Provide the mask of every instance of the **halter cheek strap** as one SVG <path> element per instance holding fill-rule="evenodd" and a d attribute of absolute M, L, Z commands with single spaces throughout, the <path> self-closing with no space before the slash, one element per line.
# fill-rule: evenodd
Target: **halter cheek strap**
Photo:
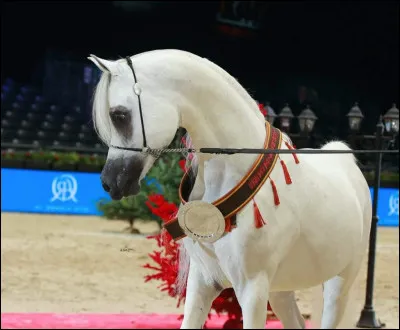
<path fill-rule="evenodd" d="M 141 93 L 141 89 L 139 85 L 138 84 L 135 72 L 133 68 L 132 62 L 129 56 L 126 58 L 127 63 L 131 70 L 133 75 L 135 84 L 134 87 L 134 92 L 137 96 L 138 100 L 139 109 L 141 124 L 142 128 L 143 144 L 144 149 L 146 149 L 148 148 L 147 143 L 144 124 L 142 108 L 140 95 Z"/>
<path fill-rule="evenodd" d="M 153 149 L 149 147 L 148 148 L 145 130 L 141 100 L 140 96 L 141 92 L 141 88 L 138 82 L 130 57 L 125 57 L 126 61 L 132 72 L 135 83 L 133 87 L 134 92 L 137 96 L 138 100 L 139 110 L 141 123 L 143 140 L 143 148 L 134 148 L 124 147 L 112 145 L 110 147 L 117 149 L 130 151 L 143 152 L 151 155 L 156 159 L 160 157 L 163 152 L 168 149 L 161 148 L 163 149 Z M 172 149 L 178 152 L 182 149 Z"/>
<path fill-rule="evenodd" d="M 132 72 L 135 84 L 134 84 L 133 88 L 134 92 L 137 96 L 138 100 L 139 110 L 141 123 L 143 140 L 143 148 L 129 148 L 112 145 L 110 146 L 116 149 L 134 151 L 140 152 L 144 152 L 149 154 L 156 158 L 156 159 L 160 157 L 161 153 L 160 151 L 155 149 L 150 149 L 152 148 L 148 147 L 147 142 L 144 123 L 143 116 L 142 106 L 140 97 L 141 91 L 140 85 L 138 83 L 134 69 L 130 57 L 126 57 L 126 61 Z"/>

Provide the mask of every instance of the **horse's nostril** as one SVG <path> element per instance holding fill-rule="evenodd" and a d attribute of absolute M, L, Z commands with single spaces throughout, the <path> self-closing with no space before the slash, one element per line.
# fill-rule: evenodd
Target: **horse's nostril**
<path fill-rule="evenodd" d="M 110 191 L 110 188 L 107 184 L 103 183 L 102 186 L 105 191 L 108 192 Z"/>

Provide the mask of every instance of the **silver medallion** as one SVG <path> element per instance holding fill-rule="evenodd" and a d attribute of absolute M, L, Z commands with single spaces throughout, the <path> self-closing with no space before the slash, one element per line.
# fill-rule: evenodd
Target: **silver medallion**
<path fill-rule="evenodd" d="M 218 239 L 222 237 L 225 231 L 225 220 L 221 212 L 212 204 L 202 201 L 194 201 L 186 203 L 179 208 L 178 215 L 178 221 L 180 226 L 186 235 L 197 241 L 212 243 L 216 242 Z"/>

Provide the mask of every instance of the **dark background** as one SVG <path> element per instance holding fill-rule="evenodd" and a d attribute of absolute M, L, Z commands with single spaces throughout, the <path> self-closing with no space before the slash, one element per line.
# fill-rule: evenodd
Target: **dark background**
<path fill-rule="evenodd" d="M 92 53 L 104 58 L 115 58 L 161 48 L 176 48 L 190 51 L 213 61 L 235 76 L 253 96 L 261 102 L 270 101 L 277 112 L 288 102 L 296 116 L 308 102 L 319 117 L 319 129 L 328 130 L 333 126 L 347 127 L 344 116 L 357 100 L 366 118 L 365 128 L 371 131 L 379 115 L 387 111 L 393 102 L 398 102 L 399 82 L 399 6 L 397 2 L 256 2 L 254 11 L 242 15 L 253 16 L 262 26 L 252 37 L 235 37 L 219 31 L 216 15 L 221 9 L 221 1 L 209 2 L 162 2 L 155 1 L 135 2 L 129 11 L 110 2 L 61 2 L 33 2 L 14 1 L 2 3 L 2 78 L 11 77 L 20 82 L 40 81 L 44 58 L 49 48 L 68 58 L 85 61 L 88 54 Z M 225 1 L 225 6 L 229 7 L 230 3 Z"/>

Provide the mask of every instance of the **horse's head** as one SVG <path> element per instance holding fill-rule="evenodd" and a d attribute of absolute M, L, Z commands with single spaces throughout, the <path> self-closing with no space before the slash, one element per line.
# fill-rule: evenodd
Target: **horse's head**
<path fill-rule="evenodd" d="M 152 166 L 156 158 L 150 154 L 113 148 L 112 146 L 132 148 L 142 148 L 146 145 L 152 148 L 165 148 L 171 143 L 179 124 L 179 117 L 177 106 L 166 100 L 168 89 L 164 84 L 163 73 L 150 65 L 143 64 L 137 67 L 133 62 L 133 73 L 127 60 L 107 61 L 92 55 L 89 58 L 103 73 L 96 89 L 93 107 L 93 119 L 95 128 L 99 136 L 109 147 L 106 163 L 101 174 L 101 178 L 103 186 L 113 199 L 120 199 L 125 196 L 137 194 L 140 189 L 140 182 Z"/>

